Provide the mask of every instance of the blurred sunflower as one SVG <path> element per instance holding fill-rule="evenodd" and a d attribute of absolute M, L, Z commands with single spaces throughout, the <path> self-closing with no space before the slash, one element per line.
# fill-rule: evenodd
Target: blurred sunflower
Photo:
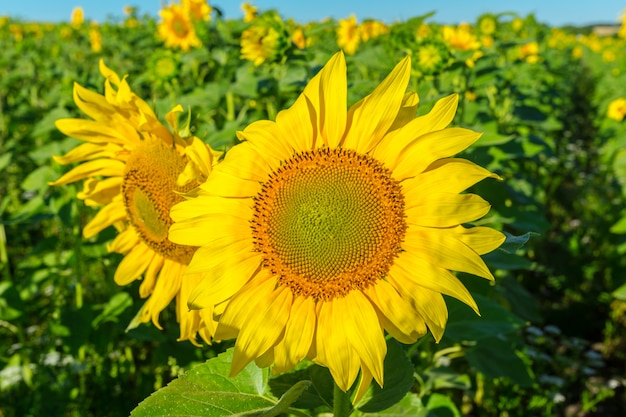
<path fill-rule="evenodd" d="M 266 12 L 255 20 L 253 26 L 243 31 L 240 40 L 240 50 L 241 58 L 252 61 L 255 66 L 258 66 L 265 62 L 272 62 L 283 57 L 291 42 L 290 38 L 285 25 L 281 18 L 277 13 L 271 12 Z"/>
<path fill-rule="evenodd" d="M 361 41 L 361 36 L 355 15 L 351 15 L 348 19 L 340 19 L 338 22 L 338 26 L 336 30 L 337 40 L 337 44 L 346 54 L 351 55 L 355 54 Z"/>
<path fill-rule="evenodd" d="M 181 0 L 183 8 L 185 9 L 190 16 L 192 20 L 201 21 L 209 21 L 213 8 L 208 4 L 207 0 Z"/>
<path fill-rule="evenodd" d="M 609 103 L 607 111 L 607 117 L 608 117 L 617 121 L 622 121 L 626 114 L 626 98 L 621 97 L 614 100 Z"/>
<path fill-rule="evenodd" d="M 70 20 L 71 24 L 74 28 L 78 28 L 83 24 L 84 20 L 84 11 L 82 7 L 75 7 L 72 11 Z"/>
<path fill-rule="evenodd" d="M 139 291 L 142 298 L 148 298 L 130 327 L 150 321 L 160 328 L 159 315 L 175 297 L 176 312 L 180 327 L 180 340 L 189 340 L 195 344 L 197 333 L 209 343 L 215 327 L 211 309 L 189 311 L 186 304 L 187 297 L 201 277 L 196 274 L 182 276 L 196 248 L 172 243 L 166 237 L 172 221 L 169 215 L 170 207 L 183 199 L 179 194 L 190 191 L 206 179 L 218 155 L 196 137 L 182 138 L 177 132 L 176 113 L 182 111 L 181 105 L 176 107 L 165 116 L 174 134 L 161 123 L 148 105 L 132 92 L 128 83 L 105 65 L 101 59 L 100 72 L 106 78 L 104 96 L 74 84 L 74 99 L 77 106 L 93 120 L 75 119 L 61 119 L 56 122 L 57 128 L 65 134 L 86 141 L 64 156 L 53 158 L 60 164 L 83 162 L 50 184 L 56 187 L 84 179 L 84 188 L 77 196 L 89 206 L 104 206 L 83 229 L 83 235 L 88 239 L 111 225 L 120 232 L 107 249 L 125 255 L 114 275 L 115 283 L 125 285 L 144 276 Z"/>
<path fill-rule="evenodd" d="M 165 42 L 165 46 L 175 48 L 179 48 L 184 51 L 188 51 L 193 47 L 200 47 L 202 44 L 196 33 L 191 17 L 187 9 L 180 5 L 176 4 L 172 4 L 158 11 L 162 20 L 158 24 L 157 29 L 159 37 Z"/>
<path fill-rule="evenodd" d="M 493 228 L 462 226 L 485 215 L 491 206 L 477 195 L 460 192 L 485 178 L 498 176 L 466 160 L 451 157 L 476 141 L 481 134 L 463 128 L 447 128 L 458 106 L 456 94 L 438 101 L 430 113 L 414 119 L 418 101 L 417 93 L 405 93 L 412 68 L 407 56 L 373 92 L 346 111 L 347 92 L 346 65 L 343 53 L 336 53 L 307 86 L 291 108 L 278 113 L 276 121 L 256 121 L 237 134 L 245 141 L 233 147 L 197 191 L 171 209 L 173 221 L 169 236 L 174 243 L 198 246 L 187 271 L 206 275 L 189 296 L 190 308 L 214 307 L 219 320 L 215 336 L 224 339 L 237 337 L 231 371 L 234 376 L 253 360 L 260 366 L 274 365 L 274 372 L 285 372 L 306 357 L 329 368 L 338 386 L 345 392 L 362 372 L 355 402 L 374 379 L 383 385 L 383 360 L 386 354 L 384 330 L 403 343 L 413 343 L 430 329 L 436 341 L 442 337 L 447 320 L 447 309 L 442 294 L 454 296 L 477 311 L 475 300 L 451 270 L 467 272 L 490 280 L 494 278 L 480 256 L 497 248 L 505 237 Z"/>

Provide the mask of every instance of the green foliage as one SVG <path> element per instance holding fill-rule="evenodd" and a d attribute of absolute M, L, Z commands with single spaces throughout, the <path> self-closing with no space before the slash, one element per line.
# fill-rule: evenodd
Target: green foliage
<path fill-rule="evenodd" d="M 462 156 L 496 172 L 503 181 L 485 180 L 471 189 L 493 204 L 489 216 L 479 222 L 506 231 L 507 242 L 484 258 L 497 279 L 492 283 L 458 273 L 478 303 L 480 315 L 449 297 L 449 324 L 439 345 L 428 335 L 409 347 L 388 339 L 383 388 L 374 383 L 351 411 L 354 416 L 484 416 L 621 415 L 626 413 L 624 370 L 626 366 L 626 258 L 626 123 L 606 117 L 608 104 L 623 94 L 626 77 L 623 38 L 577 37 L 536 22 L 533 16 L 487 15 L 497 20 L 491 46 L 481 45 L 481 56 L 472 61 L 473 51 L 450 48 L 431 14 L 392 24 L 388 33 L 361 43 L 355 55 L 348 56 L 350 105 L 369 93 L 405 53 L 413 56 L 412 89 L 420 94 L 419 114 L 426 113 L 437 99 L 457 91 L 461 98 L 455 123 L 484 133 Z M 287 108 L 336 49 L 336 21 L 310 22 L 304 27 L 269 12 L 284 37 L 299 27 L 310 44 L 302 50 L 283 40 L 280 53 L 259 67 L 240 58 L 239 39 L 250 23 L 215 17 L 201 27 L 203 47 L 186 52 L 166 49 L 156 35 L 156 19 L 135 15 L 100 23 L 102 50 L 91 49 L 88 23 L 79 28 L 64 23 L 47 25 L 0 18 L 0 190 L 0 416 L 127 416 L 182 415 L 319 415 L 332 412 L 336 398 L 329 370 L 305 361 L 289 372 L 275 375 L 252 364 L 236 377 L 230 379 L 231 341 L 200 347 L 176 340 L 179 335 L 173 305 L 160 316 L 161 331 L 151 324 L 128 328 L 142 305 L 137 283 L 119 289 L 112 278 L 121 257 L 106 250 L 116 231 L 110 229 L 91 239 L 82 238 L 82 229 L 96 211 L 76 199 L 80 185 L 51 188 L 47 184 L 67 170 L 50 159 L 74 148 L 79 141 L 62 136 L 53 123 L 59 118 L 83 117 L 72 101 L 73 82 L 102 93 L 98 60 L 127 78 L 135 93 L 146 100 L 161 117 L 179 102 L 186 108 L 190 131 L 222 152 L 236 144 L 236 132 L 257 119 L 274 119 L 279 110 Z M 435 44 L 446 59 L 434 72 L 415 67 L 422 45 Z M 536 40 L 539 49 L 533 60 L 521 54 L 521 47 Z M 421 23 L 429 24 L 430 34 L 418 35 Z"/>

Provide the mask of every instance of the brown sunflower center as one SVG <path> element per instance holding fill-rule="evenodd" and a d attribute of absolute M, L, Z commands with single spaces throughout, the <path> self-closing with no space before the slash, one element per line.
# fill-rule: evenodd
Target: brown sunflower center
<path fill-rule="evenodd" d="M 375 159 L 351 150 L 322 148 L 297 154 L 270 175 L 256 199 L 252 227 L 256 249 L 264 255 L 264 266 L 277 276 L 280 284 L 288 286 L 295 294 L 326 300 L 344 296 L 353 289 L 363 289 L 385 276 L 395 257 L 400 252 L 406 229 L 403 195 L 399 183 L 391 177 L 391 172 Z"/>
<path fill-rule="evenodd" d="M 188 264 L 197 247 L 178 245 L 168 240 L 168 230 L 172 223 L 169 212 L 171 207 L 184 199 L 176 192 L 187 192 L 198 184 L 193 182 L 183 187 L 176 186 L 176 181 L 186 164 L 186 158 L 178 153 L 173 147 L 168 145 L 160 139 L 148 138 L 135 148 L 127 160 L 123 179 L 122 190 L 123 200 L 130 222 L 135 228 L 143 242 L 157 253 L 164 257 L 184 264 Z"/>

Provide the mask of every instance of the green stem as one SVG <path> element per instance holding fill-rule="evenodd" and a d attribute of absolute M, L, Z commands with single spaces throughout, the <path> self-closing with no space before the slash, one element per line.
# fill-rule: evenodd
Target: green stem
<path fill-rule="evenodd" d="M 351 410 L 351 405 L 349 395 L 340 388 L 335 381 L 334 385 L 333 400 L 333 413 L 334 417 L 349 417 Z"/>

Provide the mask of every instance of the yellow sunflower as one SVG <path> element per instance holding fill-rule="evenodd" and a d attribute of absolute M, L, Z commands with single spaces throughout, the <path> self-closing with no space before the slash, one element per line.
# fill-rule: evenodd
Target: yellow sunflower
<path fill-rule="evenodd" d="M 174 222 L 168 237 L 175 243 L 198 246 L 187 272 L 206 274 L 189 296 L 190 308 L 214 307 L 219 320 L 215 337 L 236 339 L 231 372 L 236 374 L 253 359 L 260 366 L 274 365 L 275 372 L 287 371 L 305 357 L 329 368 L 339 388 L 349 390 L 361 370 L 361 380 L 356 399 L 363 394 L 373 378 L 382 386 L 386 348 L 384 330 L 403 343 L 413 343 L 430 329 L 436 341 L 442 337 L 448 314 L 442 294 L 456 297 L 478 311 L 473 298 L 451 270 L 494 279 L 480 256 L 497 248 L 505 237 L 492 228 L 462 226 L 485 215 L 491 206 L 477 195 L 460 192 L 483 179 L 498 176 L 464 159 L 451 157 L 477 140 L 481 134 L 463 128 L 446 128 L 456 114 L 457 94 L 437 101 L 431 112 L 416 119 L 417 93 L 405 93 L 411 69 L 410 58 L 403 59 L 372 93 L 346 110 L 347 90 L 346 65 L 343 53 L 337 53 L 309 83 L 292 107 L 279 113 L 275 121 L 254 121 L 238 135 L 244 141 L 232 148 L 199 189 L 170 211 Z"/>
<path fill-rule="evenodd" d="M 160 10 L 159 13 L 161 20 L 157 26 L 158 36 L 165 42 L 165 46 L 175 48 L 179 48 L 186 51 L 194 47 L 200 47 L 202 44 L 196 33 L 194 26 L 188 11 L 182 5 L 172 4 Z"/>
<path fill-rule="evenodd" d="M 190 311 L 185 303 L 192 289 L 200 279 L 199 275 L 183 275 L 196 248 L 172 243 L 166 237 L 172 221 L 169 215 L 170 207 L 183 199 L 180 195 L 193 189 L 206 179 L 218 155 L 196 137 L 181 138 L 177 132 L 176 114 L 183 109 L 178 105 L 165 116 L 174 133 L 162 124 L 148 104 L 133 93 L 125 78 L 121 79 L 100 60 L 100 71 L 105 78 L 103 96 L 74 84 L 74 99 L 78 107 L 93 120 L 77 119 L 61 119 L 56 122 L 57 128 L 65 134 L 86 141 L 64 156 L 53 158 L 60 164 L 83 162 L 50 184 L 59 186 L 85 179 L 84 188 L 77 196 L 89 206 L 103 206 L 82 232 L 86 238 L 94 236 L 109 226 L 114 226 L 120 232 L 107 249 L 125 255 L 114 275 L 115 282 L 123 286 L 144 276 L 139 291 L 142 298 L 148 298 L 133 323 L 151 321 L 161 329 L 158 320 L 160 314 L 175 297 L 177 318 L 180 325 L 180 340 L 189 340 L 195 344 L 197 333 L 209 343 L 215 328 L 211 309 Z"/>
<path fill-rule="evenodd" d="M 348 18 L 339 20 L 336 30 L 337 40 L 337 44 L 346 54 L 351 55 L 355 54 L 361 41 L 361 36 L 355 15 L 352 15 Z"/>

